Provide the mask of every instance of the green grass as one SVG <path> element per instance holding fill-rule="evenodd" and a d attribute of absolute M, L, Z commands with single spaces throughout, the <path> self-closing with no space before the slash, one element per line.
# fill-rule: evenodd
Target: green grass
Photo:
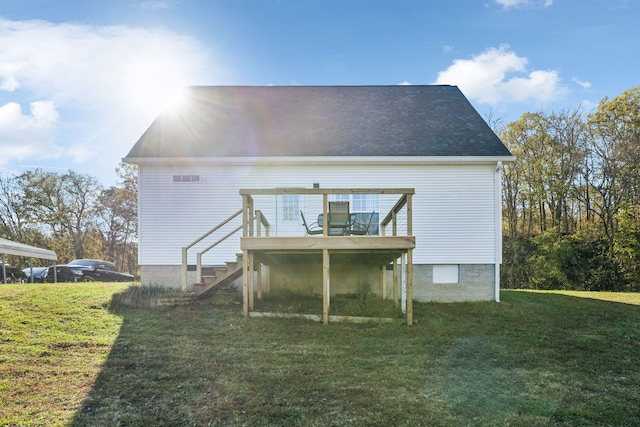
<path fill-rule="evenodd" d="M 240 301 L 234 296 L 219 295 L 193 308 L 131 309 L 109 304 L 112 295 L 126 291 L 127 284 L 0 285 L 0 425 L 141 426 L 405 426 L 632 426 L 640 424 L 640 294 L 614 294 L 502 291 L 502 303 L 414 304 L 414 326 L 397 323 L 334 323 L 327 325 L 300 319 L 242 318 Z M 279 302 L 269 298 L 262 304 L 294 310 L 298 302 L 289 295 Z M 375 300 L 358 301 L 358 307 L 375 307 Z"/>

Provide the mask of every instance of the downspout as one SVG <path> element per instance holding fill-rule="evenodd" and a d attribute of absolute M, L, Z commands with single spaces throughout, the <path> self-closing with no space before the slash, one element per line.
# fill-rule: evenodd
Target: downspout
<path fill-rule="evenodd" d="M 502 163 L 500 160 L 497 164 L 495 176 L 495 231 L 494 278 L 494 296 L 496 302 L 500 302 L 500 267 L 502 260 L 502 182 L 501 177 L 502 167 Z"/>

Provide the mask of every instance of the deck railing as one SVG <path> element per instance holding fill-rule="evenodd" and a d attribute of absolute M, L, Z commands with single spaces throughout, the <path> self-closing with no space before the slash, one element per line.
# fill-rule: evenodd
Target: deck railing
<path fill-rule="evenodd" d="M 397 236 L 399 231 L 399 219 L 398 214 L 403 210 L 405 223 L 402 224 L 406 235 L 412 235 L 412 197 L 415 192 L 414 188 L 276 188 L 272 189 L 240 189 L 240 194 L 243 198 L 243 209 L 245 213 L 243 223 L 243 237 L 256 237 L 254 230 L 254 221 L 250 220 L 250 214 L 254 208 L 254 196 L 306 195 L 322 197 L 322 209 L 320 213 L 323 218 L 328 218 L 329 195 L 376 195 L 380 196 L 391 195 L 398 195 L 398 200 L 385 216 L 380 225 L 382 235 L 387 234 L 385 229 L 391 224 L 391 236 Z M 329 236 L 329 228 L 326 220 L 323 224 L 323 236 Z"/>

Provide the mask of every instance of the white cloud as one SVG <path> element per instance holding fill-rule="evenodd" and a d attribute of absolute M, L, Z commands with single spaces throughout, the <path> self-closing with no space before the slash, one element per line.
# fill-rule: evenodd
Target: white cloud
<path fill-rule="evenodd" d="M 442 45 L 442 51 L 445 53 L 449 53 L 453 51 L 454 49 L 454 47 L 450 45 Z"/>
<path fill-rule="evenodd" d="M 553 4 L 553 0 L 495 0 L 496 4 L 497 3 L 506 9 L 508 8 L 533 7 L 549 7 Z"/>
<path fill-rule="evenodd" d="M 120 26 L 98 27 L 73 24 L 53 24 L 42 21 L 17 22 L 0 20 L 0 44 L 4 47 L 0 52 L 0 79 L 5 90 L 14 90 L 19 87 L 39 97 L 53 99 L 60 105 L 87 106 L 100 106 L 127 101 L 142 88 L 145 96 L 153 96 L 154 91 L 165 93 L 187 83 L 194 78 L 193 69 L 202 69 L 207 60 L 204 47 L 191 38 L 161 30 L 140 29 Z"/>
<path fill-rule="evenodd" d="M 33 156 L 40 156 L 44 153 L 49 153 L 57 148 L 52 144 L 59 115 L 53 102 L 40 101 L 30 103 L 30 114 L 24 115 L 19 104 L 11 102 L 0 107 L 0 145 L 3 155 L 0 161 L 4 165 L 11 159 L 21 160 Z"/>
<path fill-rule="evenodd" d="M 171 0 L 145 0 L 137 3 L 137 6 L 142 9 L 153 10 L 164 10 L 173 8 L 173 7 L 176 2 Z"/>
<path fill-rule="evenodd" d="M 498 48 L 491 48 L 480 54 L 470 59 L 457 59 L 445 70 L 439 73 L 435 84 L 449 84 L 458 86 L 465 95 L 482 103 L 493 104 L 528 101 L 543 104 L 562 98 L 568 91 L 561 85 L 560 78 L 556 71 L 548 70 L 535 70 L 528 73 L 526 67 L 528 62 L 527 58 L 518 56 L 505 45 Z"/>
<path fill-rule="evenodd" d="M 589 89 L 591 87 L 591 83 L 587 81 L 582 81 L 579 79 L 574 77 L 573 79 L 572 77 L 572 81 L 579 85 L 585 89 Z"/>
<path fill-rule="evenodd" d="M 98 161 L 113 163 L 108 166 L 111 172 L 163 106 L 181 86 L 197 84 L 210 84 L 220 70 L 213 67 L 206 48 L 196 39 L 160 29 L 148 29 L 123 26 L 94 26 L 69 23 L 56 24 L 44 21 L 11 21 L 0 18 L 0 95 L 11 102 L 0 106 L 3 110 L 2 135 L 13 135 L 12 139 L 0 139 L 0 145 L 4 158 L 20 158 L 35 152 L 54 157 L 66 152 L 77 162 L 89 156 Z M 46 122 L 39 109 L 44 105 L 59 114 L 54 121 Z M 15 112 L 21 106 L 31 105 L 31 116 Z M 20 149 L 9 149 L 20 135 L 23 135 Z M 169 4 L 163 1 L 146 1 L 147 6 Z M 43 146 L 53 147 L 54 142 L 58 149 L 42 151 Z M 77 115 L 82 115 L 82 122 L 77 122 Z"/>
<path fill-rule="evenodd" d="M 595 102 L 588 100 L 582 100 L 580 103 L 580 108 L 585 112 L 589 114 L 594 112 L 596 111 L 599 104 L 599 102 Z"/>

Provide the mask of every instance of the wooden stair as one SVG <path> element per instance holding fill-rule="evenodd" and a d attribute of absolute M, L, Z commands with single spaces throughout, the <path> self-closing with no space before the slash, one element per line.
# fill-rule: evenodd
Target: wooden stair
<path fill-rule="evenodd" d="M 241 252 L 236 255 L 236 260 L 227 262 L 225 266 L 217 267 L 213 267 L 213 275 L 203 275 L 201 279 L 202 281 L 194 284 L 194 289 L 196 298 L 203 298 L 209 296 L 218 290 L 232 283 L 233 281 L 242 276 L 243 264 L 242 258 L 243 256 Z"/>
<path fill-rule="evenodd" d="M 196 298 L 194 292 L 187 292 L 185 293 L 181 293 L 169 296 L 159 297 L 156 300 L 156 307 L 179 307 L 190 306 L 197 303 Z"/>

